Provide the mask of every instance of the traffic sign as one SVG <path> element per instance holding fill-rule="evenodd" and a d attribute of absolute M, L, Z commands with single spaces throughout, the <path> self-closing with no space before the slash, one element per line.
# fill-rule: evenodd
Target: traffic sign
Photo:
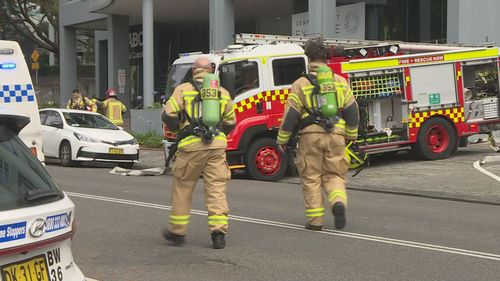
<path fill-rule="evenodd" d="M 34 62 L 33 64 L 32 62 L 32 68 L 31 66 L 32 70 L 39 70 L 40 68 L 40 67 L 38 62 Z"/>
<path fill-rule="evenodd" d="M 39 52 L 36 49 L 32 52 L 31 57 L 34 63 L 35 61 L 35 64 L 38 60 L 40 56 Z"/>

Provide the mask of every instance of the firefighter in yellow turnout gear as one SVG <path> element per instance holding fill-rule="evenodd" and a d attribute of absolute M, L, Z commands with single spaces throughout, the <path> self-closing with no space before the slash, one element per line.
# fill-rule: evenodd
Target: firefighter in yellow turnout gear
<path fill-rule="evenodd" d="M 122 115 L 126 110 L 125 105 L 120 101 L 117 98 L 116 90 L 113 87 L 106 92 L 106 99 L 102 102 L 97 102 L 104 111 L 104 115 L 113 122 L 116 126 L 123 126 L 123 120 Z"/>
<path fill-rule="evenodd" d="M 225 150 L 227 146 L 226 136 L 232 130 L 236 121 L 232 102 L 228 91 L 218 85 L 218 78 L 212 74 L 212 64 L 206 57 L 200 57 L 193 63 L 193 81 L 179 85 L 165 105 L 162 112 L 162 121 L 173 131 L 178 130 L 178 154 L 172 173 L 174 177 L 171 192 L 171 199 L 172 209 L 170 213 L 168 230 L 163 230 L 163 237 L 177 245 L 183 244 L 189 221 L 193 190 L 200 176 L 204 178 L 205 200 L 208 211 L 208 228 L 211 235 L 214 248 L 219 249 L 225 247 L 225 237 L 228 227 L 228 207 L 226 197 L 226 184 L 231 175 L 226 159 Z"/>
<path fill-rule="evenodd" d="M 299 139 L 296 163 L 303 189 L 305 205 L 305 215 L 307 219 L 306 229 L 321 231 L 324 221 L 323 190 L 335 218 L 335 229 L 344 229 L 346 222 L 346 214 L 347 198 L 345 182 L 345 176 L 348 169 L 348 165 L 344 151 L 347 140 L 356 140 L 359 120 L 359 113 L 358 106 L 346 80 L 340 76 L 333 74 L 326 64 L 326 50 L 321 40 L 311 39 L 305 44 L 305 54 L 309 57 L 308 76 L 300 78 L 293 83 L 286 106 L 283 120 L 278 133 L 277 142 L 283 150 L 297 127 L 299 127 Z M 336 97 L 336 105 L 331 99 L 332 92 Z M 317 83 L 326 80 L 326 84 Z"/>
<path fill-rule="evenodd" d="M 78 89 L 74 89 L 72 92 L 72 96 L 67 103 L 66 109 L 71 109 L 84 110 L 88 111 L 97 112 L 97 106 L 93 101 L 86 97 L 82 95 L 80 91 Z"/>

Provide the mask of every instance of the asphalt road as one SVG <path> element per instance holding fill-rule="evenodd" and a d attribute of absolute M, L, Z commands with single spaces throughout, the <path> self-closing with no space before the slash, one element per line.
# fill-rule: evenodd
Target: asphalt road
<path fill-rule="evenodd" d="M 59 184 L 71 197 L 76 205 L 77 232 L 73 246 L 75 260 L 86 276 L 103 281 L 124 280 L 385 280 L 498 280 L 500 275 L 500 206 L 351 190 L 347 193 L 349 197 L 348 223 L 345 231 L 334 231 L 332 216 L 328 214 L 327 231 L 313 232 L 303 229 L 304 218 L 301 188 L 296 184 L 259 182 L 247 180 L 231 180 L 228 189 L 229 204 L 231 209 L 230 232 L 227 237 L 227 248 L 213 251 L 208 232 L 201 179 L 194 195 L 193 210 L 187 243 L 184 247 L 172 247 L 160 237 L 160 230 L 167 224 L 170 176 L 144 177 L 128 177 L 109 174 L 109 168 L 64 168 L 54 164 L 46 167 Z"/>

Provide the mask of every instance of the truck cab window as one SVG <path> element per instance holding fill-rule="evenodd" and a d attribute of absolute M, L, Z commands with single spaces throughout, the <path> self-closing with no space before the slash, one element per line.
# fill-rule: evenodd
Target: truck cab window
<path fill-rule="evenodd" d="M 258 63 L 251 61 L 244 60 L 246 61 L 240 61 L 229 63 L 221 64 L 219 68 L 221 84 L 226 90 L 228 90 L 232 98 L 233 99 L 239 95 L 253 89 L 259 88 L 260 85 L 259 80 Z"/>
<path fill-rule="evenodd" d="M 287 85 L 291 84 L 302 75 L 306 73 L 305 60 L 301 57 L 297 57 L 295 58 L 277 59 L 273 60 L 272 64 L 273 72 L 274 85 L 276 86 Z"/>

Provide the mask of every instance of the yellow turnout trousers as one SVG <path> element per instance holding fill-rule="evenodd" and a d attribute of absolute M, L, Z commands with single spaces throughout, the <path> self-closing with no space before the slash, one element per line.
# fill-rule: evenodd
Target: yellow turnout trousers
<path fill-rule="evenodd" d="M 322 226 L 324 222 L 323 218 L 325 211 L 323 204 L 323 191 L 327 197 L 330 207 L 337 202 L 342 202 L 347 208 L 347 200 L 345 184 L 345 176 L 348 168 L 348 164 L 344 154 L 345 144 L 345 139 L 343 135 L 331 133 L 304 133 L 300 135 L 296 163 L 303 189 L 305 205 L 305 213 L 309 225 L 318 226 Z"/>
<path fill-rule="evenodd" d="M 209 149 L 205 150 L 190 151 L 178 150 L 178 156 L 172 171 L 174 177 L 171 192 L 171 200 L 172 208 L 169 218 L 170 232 L 179 235 L 186 235 L 189 221 L 193 190 L 201 174 L 204 180 L 204 185 L 205 201 L 208 211 L 208 228 L 210 232 L 216 231 L 227 232 L 228 224 L 228 207 L 226 197 L 226 184 L 229 179 L 231 174 L 226 161 L 225 149 Z"/>

